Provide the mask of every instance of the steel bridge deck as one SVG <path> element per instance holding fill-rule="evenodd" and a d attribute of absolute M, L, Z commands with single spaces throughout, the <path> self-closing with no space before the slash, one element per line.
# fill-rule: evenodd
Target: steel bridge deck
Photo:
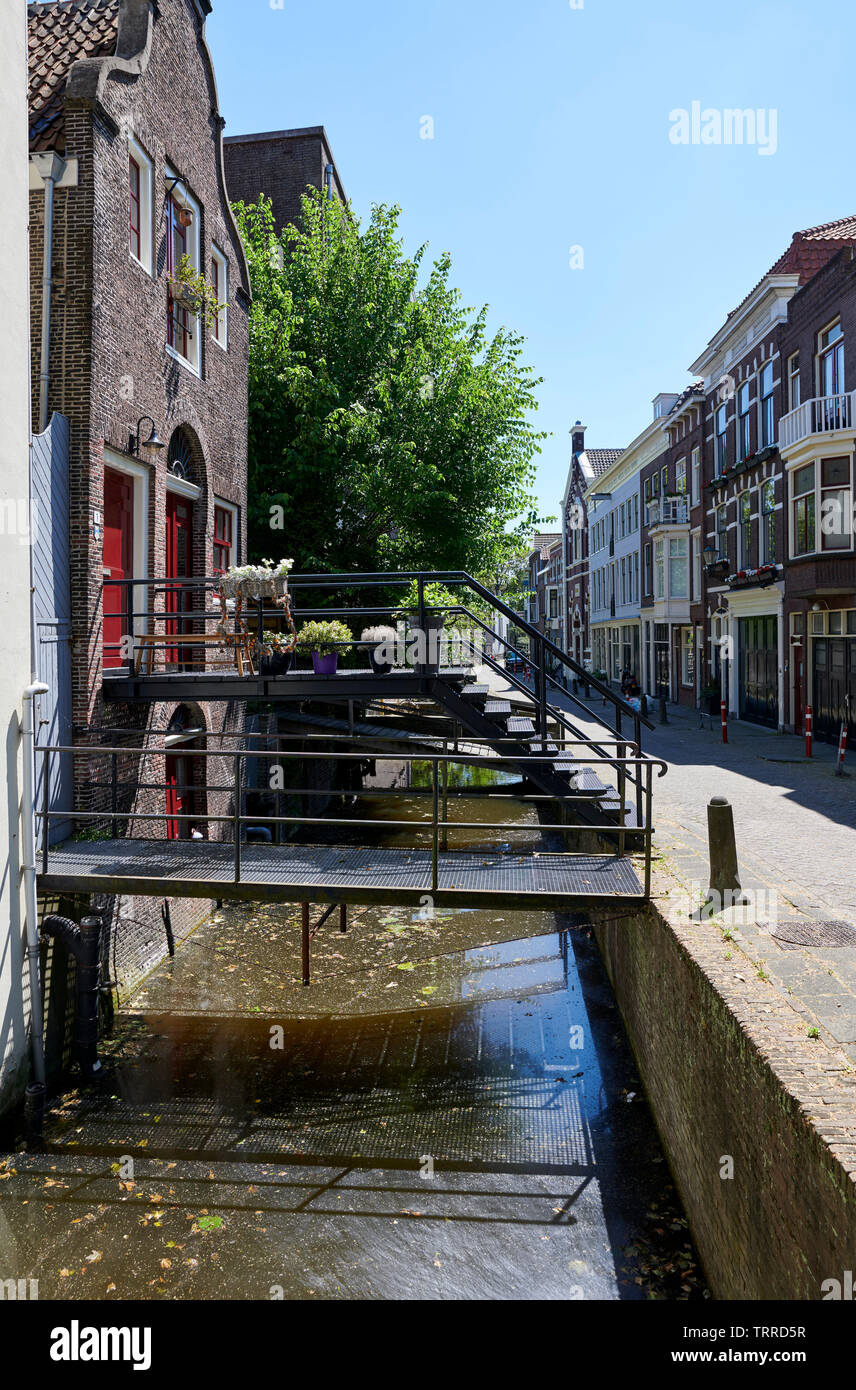
<path fill-rule="evenodd" d="M 440 851 L 437 888 L 432 891 L 432 856 L 430 848 L 395 849 L 355 847 L 241 844 L 241 879 L 236 882 L 234 845 L 208 842 L 117 840 L 97 842 L 69 842 L 50 850 L 47 871 L 39 873 L 39 891 L 193 897 L 272 902 L 375 903 L 417 905 L 429 894 L 437 906 L 492 906 L 517 909 L 565 910 L 620 900 L 630 903 L 643 903 L 645 894 L 630 860 L 621 856 L 547 853 L 511 854 Z"/>

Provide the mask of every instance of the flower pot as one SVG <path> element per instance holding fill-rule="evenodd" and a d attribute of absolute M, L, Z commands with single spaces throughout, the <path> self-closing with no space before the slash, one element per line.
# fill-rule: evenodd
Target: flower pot
<path fill-rule="evenodd" d="M 338 652 L 322 655 L 317 652 L 313 651 L 312 656 L 313 668 L 316 675 L 331 675 L 336 674 L 338 666 Z"/>
<path fill-rule="evenodd" d="M 369 658 L 371 667 L 374 673 L 381 675 L 389 674 L 393 669 L 391 663 L 380 658 L 378 654 L 384 650 L 384 644 L 380 644 L 377 648 L 369 650 Z"/>
<path fill-rule="evenodd" d="M 260 675 L 265 676 L 275 677 L 287 674 L 291 668 L 293 660 L 293 651 L 288 651 L 274 653 L 269 657 L 262 657 L 260 661 Z"/>

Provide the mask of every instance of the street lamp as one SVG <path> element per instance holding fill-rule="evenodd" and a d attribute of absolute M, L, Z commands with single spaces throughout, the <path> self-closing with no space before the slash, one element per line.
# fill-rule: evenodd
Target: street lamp
<path fill-rule="evenodd" d="M 150 417 L 143 416 L 138 422 L 136 432 L 131 434 L 129 440 L 128 453 L 139 456 L 140 448 L 147 448 L 159 451 L 163 450 L 166 446 L 158 436 L 154 420 Z M 151 424 L 151 428 L 148 438 L 141 440 L 142 428 L 143 423 Z"/>

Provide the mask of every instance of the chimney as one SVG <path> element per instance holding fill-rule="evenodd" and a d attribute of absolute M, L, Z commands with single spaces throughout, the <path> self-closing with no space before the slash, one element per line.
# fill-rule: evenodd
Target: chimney
<path fill-rule="evenodd" d="M 572 442 L 572 452 L 574 456 L 581 454 L 585 448 L 585 433 L 586 427 L 578 419 L 571 430 Z"/>

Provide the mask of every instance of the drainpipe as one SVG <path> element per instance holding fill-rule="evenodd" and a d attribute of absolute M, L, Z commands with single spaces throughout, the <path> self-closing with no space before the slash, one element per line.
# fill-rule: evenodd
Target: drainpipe
<path fill-rule="evenodd" d="M 24 690 L 22 706 L 22 847 L 26 934 L 31 1016 L 32 1082 L 27 1089 L 27 1111 L 36 1131 L 40 1128 L 40 1118 L 44 1103 L 45 1081 L 44 1029 L 39 960 L 39 937 L 37 912 L 34 774 L 34 700 L 36 696 L 47 694 L 50 688 L 39 682 L 33 682 Z M 43 775 L 48 775 L 46 766 Z"/>
<path fill-rule="evenodd" d="M 100 942 L 102 922 L 99 916 L 83 917 L 79 926 L 71 920 L 52 914 L 45 917 L 42 923 L 42 931 L 48 937 L 61 941 L 77 962 L 76 993 L 75 1053 L 85 1079 L 93 1079 L 101 1070 L 102 1065 L 97 1054 L 100 983 Z"/>
<path fill-rule="evenodd" d="M 39 397 L 39 432 L 44 433 L 48 423 L 48 402 L 52 283 L 54 199 L 55 187 L 65 173 L 66 167 L 65 161 L 54 151 L 33 156 L 33 161 L 44 184 L 43 272 L 42 277 L 41 357 Z"/>
<path fill-rule="evenodd" d="M 333 164 L 328 162 L 325 168 L 327 201 L 332 201 L 333 197 L 333 189 L 332 185 L 333 175 Z"/>

